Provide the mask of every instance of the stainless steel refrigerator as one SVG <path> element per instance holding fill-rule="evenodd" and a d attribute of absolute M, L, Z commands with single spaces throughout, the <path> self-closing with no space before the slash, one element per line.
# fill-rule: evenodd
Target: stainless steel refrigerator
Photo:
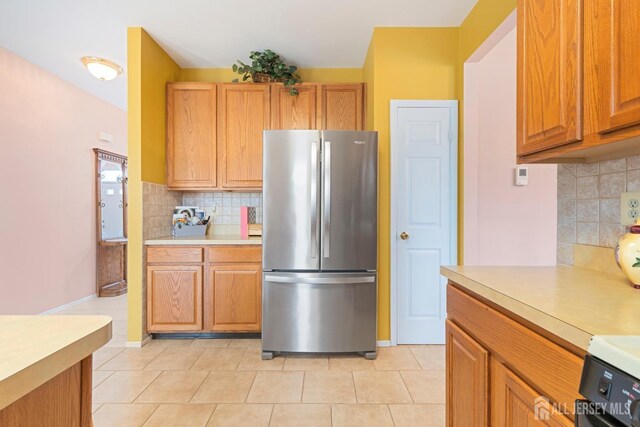
<path fill-rule="evenodd" d="M 282 130 L 264 132 L 263 149 L 263 293 L 262 320 L 262 358 L 269 359 L 279 352 L 361 352 L 369 359 L 376 357 L 377 305 L 377 191 L 378 149 L 376 132 L 350 131 Z"/>

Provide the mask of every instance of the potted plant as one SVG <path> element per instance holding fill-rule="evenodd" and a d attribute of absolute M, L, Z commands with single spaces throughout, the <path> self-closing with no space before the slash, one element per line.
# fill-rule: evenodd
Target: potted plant
<path fill-rule="evenodd" d="M 233 72 L 237 73 L 242 75 L 242 81 L 246 81 L 250 78 L 257 83 L 282 82 L 285 86 L 289 88 L 289 91 L 292 96 L 298 94 L 298 90 L 293 87 L 296 83 L 300 83 L 301 79 L 296 73 L 298 67 L 285 64 L 281 57 L 273 51 L 267 49 L 263 52 L 257 51 L 252 51 L 248 57 L 252 60 L 251 65 L 246 64 L 239 60 L 232 67 Z M 239 82 L 238 77 L 232 82 Z"/>

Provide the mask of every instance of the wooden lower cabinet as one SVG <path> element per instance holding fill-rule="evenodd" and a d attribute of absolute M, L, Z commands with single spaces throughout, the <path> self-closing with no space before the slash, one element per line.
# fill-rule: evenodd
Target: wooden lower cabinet
<path fill-rule="evenodd" d="M 206 329 L 216 332 L 259 332 L 261 328 L 261 264 L 248 264 L 246 265 L 215 265 L 210 267 L 207 286 L 204 316 Z"/>
<path fill-rule="evenodd" d="M 492 379 L 491 388 L 491 426 L 495 427 L 530 426 L 536 426 L 569 427 L 575 424 L 565 416 L 551 410 L 548 398 L 542 396 L 503 364 L 494 359 L 491 363 L 491 375 Z"/>
<path fill-rule="evenodd" d="M 486 303 L 450 281 L 447 292 L 446 353 L 447 427 L 476 426 L 511 427 L 550 426 L 573 426 L 574 401 L 580 397 L 578 390 L 584 354 L 575 348 L 563 347 L 560 339 L 529 328 L 512 315 Z"/>
<path fill-rule="evenodd" d="M 446 320 L 447 403 L 447 418 L 449 426 L 475 426 L 479 427 L 488 425 L 489 358 L 490 353 L 452 322 Z M 456 395 L 462 390 L 466 390 L 466 398 L 461 399 Z"/>
<path fill-rule="evenodd" d="M 0 411 L 0 426 L 37 426 L 60 427 L 92 427 L 92 356 L 90 355 L 59 374 Z"/>
<path fill-rule="evenodd" d="M 147 330 L 151 333 L 194 332 L 261 332 L 261 247 L 256 245 L 210 246 L 206 247 L 193 245 L 187 246 L 173 245 L 169 246 L 151 246 L 147 248 Z"/>
<path fill-rule="evenodd" d="M 149 266 L 147 270 L 148 326 L 149 331 L 197 331 L 202 329 L 202 266 Z"/>

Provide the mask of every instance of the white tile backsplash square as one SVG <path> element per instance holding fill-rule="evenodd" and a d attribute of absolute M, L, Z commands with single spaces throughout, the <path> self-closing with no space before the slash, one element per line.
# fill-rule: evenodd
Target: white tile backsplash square
<path fill-rule="evenodd" d="M 193 205 L 198 206 L 203 209 L 206 213 L 212 217 L 213 225 L 240 225 L 240 206 L 256 207 L 256 223 L 262 223 L 262 193 L 247 193 L 225 192 L 212 192 L 210 193 L 184 193 L 182 203 L 186 205 Z"/>

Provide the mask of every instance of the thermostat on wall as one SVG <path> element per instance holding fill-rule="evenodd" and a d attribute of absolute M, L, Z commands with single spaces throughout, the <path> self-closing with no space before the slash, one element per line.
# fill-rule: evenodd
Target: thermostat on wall
<path fill-rule="evenodd" d="M 523 186 L 528 184 L 528 167 L 519 166 L 515 168 L 515 185 L 518 186 Z"/>

